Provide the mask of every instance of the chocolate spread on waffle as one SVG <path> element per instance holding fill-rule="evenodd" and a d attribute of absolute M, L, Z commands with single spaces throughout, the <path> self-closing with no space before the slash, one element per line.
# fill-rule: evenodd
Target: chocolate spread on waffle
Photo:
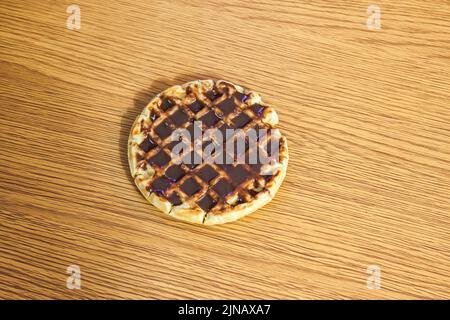
<path fill-rule="evenodd" d="M 143 122 L 140 129 L 148 136 L 138 145 L 143 153 L 141 166 L 152 166 L 155 174 L 147 186 L 147 190 L 167 199 L 174 206 L 182 204 L 185 199 L 195 199 L 195 204 L 206 212 L 228 206 L 233 206 L 251 201 L 264 189 L 266 184 L 274 177 L 270 174 L 262 175 L 261 170 L 263 165 L 260 160 L 259 150 L 264 149 L 267 154 L 271 153 L 271 139 L 269 134 L 262 134 L 259 129 L 270 129 L 270 126 L 260 121 L 267 107 L 257 104 L 250 105 L 245 103 L 250 97 L 242 93 L 238 92 L 234 86 L 222 81 L 206 92 L 192 92 L 192 88 L 187 87 L 186 92 L 192 98 L 188 104 L 175 97 L 168 95 L 162 96 L 157 108 L 151 110 L 149 116 L 152 121 L 147 128 Z M 246 161 L 252 157 L 257 161 L 241 163 L 232 162 L 237 158 L 236 152 L 229 154 L 224 145 L 223 152 L 219 152 L 214 155 L 215 159 L 222 157 L 223 161 L 208 163 L 195 161 L 202 157 L 194 146 L 195 141 L 191 138 L 190 145 L 191 151 L 184 155 L 184 160 L 191 160 L 178 163 L 173 162 L 171 151 L 180 141 L 171 141 L 171 135 L 177 128 L 186 128 L 194 137 L 195 129 L 194 121 L 201 121 L 202 127 L 196 128 L 203 133 L 208 129 L 216 128 L 224 135 L 223 144 L 232 139 L 237 139 L 232 135 L 227 135 L 227 129 L 256 130 L 255 143 L 264 148 L 256 148 L 246 140 L 244 155 Z M 200 141 L 202 151 L 212 141 Z"/>

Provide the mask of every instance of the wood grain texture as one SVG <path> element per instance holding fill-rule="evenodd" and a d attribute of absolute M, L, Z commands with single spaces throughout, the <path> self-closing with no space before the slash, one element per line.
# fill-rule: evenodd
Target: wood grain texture
<path fill-rule="evenodd" d="M 66 29 L 68 1 L 0 1 L 0 298 L 188 298 L 389 299 L 450 298 L 450 5 L 448 1 L 377 1 L 382 13 L 382 30 L 369 32 L 366 25 L 368 2 L 362 1 L 156 1 L 76 1 L 81 9 L 81 30 Z M 131 123 L 151 97 L 168 86 L 200 78 L 227 79 L 259 91 L 265 100 L 277 107 L 281 130 L 289 139 L 290 160 L 286 181 L 271 204 L 236 223 L 212 227 L 191 225 L 169 219 L 147 203 L 134 186 L 127 167 L 126 142 Z M 72 264 L 81 266 L 82 290 L 66 289 L 66 267 Z M 381 290 L 369 290 L 366 286 L 368 264 L 382 267 Z"/>

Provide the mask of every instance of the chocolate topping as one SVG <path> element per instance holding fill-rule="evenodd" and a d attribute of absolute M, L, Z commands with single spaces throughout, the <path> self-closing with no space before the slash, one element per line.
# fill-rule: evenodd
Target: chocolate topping
<path fill-rule="evenodd" d="M 175 113 L 170 116 L 170 118 L 174 124 L 178 127 L 182 126 L 184 124 L 189 120 L 189 116 L 187 113 L 180 109 L 178 109 Z"/>
<path fill-rule="evenodd" d="M 261 170 L 262 166 L 262 164 L 258 163 L 254 163 L 256 164 L 249 164 L 249 166 L 255 174 L 259 174 Z"/>
<path fill-rule="evenodd" d="M 171 180 L 175 182 L 182 178 L 185 174 L 185 172 L 183 169 L 181 165 L 172 165 L 166 170 L 165 175 L 167 177 Z"/>
<path fill-rule="evenodd" d="M 238 195 L 238 198 L 236 204 L 237 202 L 237 205 L 241 204 L 246 202 L 244 197 L 243 197 L 240 195 Z"/>
<path fill-rule="evenodd" d="M 244 103 L 248 98 L 248 96 L 244 94 L 237 91 L 234 94 L 234 95 L 239 101 Z"/>
<path fill-rule="evenodd" d="M 165 111 L 172 107 L 175 104 L 172 101 L 167 98 L 164 98 L 161 103 L 160 108 L 164 111 Z"/>
<path fill-rule="evenodd" d="M 157 146 L 157 144 L 149 137 L 147 137 L 147 138 L 143 140 L 143 142 L 139 145 L 140 149 L 144 151 L 146 153 Z"/>
<path fill-rule="evenodd" d="M 233 189 L 232 185 L 222 178 L 211 188 L 222 198 L 226 196 L 232 192 L 233 190 Z"/>
<path fill-rule="evenodd" d="M 258 104 L 255 104 L 250 107 L 250 108 L 255 114 L 256 115 L 259 117 L 261 116 L 266 108 L 267 107 L 262 106 Z"/>
<path fill-rule="evenodd" d="M 211 110 L 202 117 L 200 119 L 204 125 L 208 128 L 212 127 L 220 120 L 214 112 L 214 111 Z"/>
<path fill-rule="evenodd" d="M 199 170 L 197 174 L 201 179 L 208 183 L 218 175 L 218 174 L 210 165 L 206 165 Z"/>
<path fill-rule="evenodd" d="M 226 116 L 231 113 L 233 112 L 236 107 L 234 100 L 235 99 L 231 97 L 226 99 L 217 105 L 217 106 L 223 113 Z"/>
<path fill-rule="evenodd" d="M 172 205 L 176 206 L 181 204 L 182 202 L 181 198 L 179 196 L 176 192 L 174 192 L 169 196 L 167 198 L 172 204 Z"/>
<path fill-rule="evenodd" d="M 196 113 L 200 111 L 204 107 L 203 103 L 199 102 L 201 101 L 196 100 L 196 101 L 192 103 L 188 106 L 192 112 Z"/>
<path fill-rule="evenodd" d="M 155 128 L 155 132 L 162 138 L 160 139 L 164 139 L 170 136 L 172 132 L 172 129 L 171 129 L 167 120 L 164 120 L 160 125 Z"/>
<path fill-rule="evenodd" d="M 169 142 L 166 146 L 166 148 L 170 151 L 172 151 L 173 148 L 181 142 L 182 141 L 173 141 Z"/>
<path fill-rule="evenodd" d="M 212 101 L 216 99 L 216 98 L 220 96 L 221 95 L 217 93 L 215 89 L 213 89 L 205 93 L 206 97 L 210 100 Z"/>
<path fill-rule="evenodd" d="M 151 184 L 150 190 L 154 192 L 161 195 L 164 195 L 166 190 L 171 186 L 171 184 L 170 180 L 163 176 L 162 177 L 156 178 Z"/>
<path fill-rule="evenodd" d="M 162 150 L 161 149 L 158 153 L 146 161 L 148 161 L 148 163 L 161 167 L 167 164 L 171 159 L 171 158 L 167 153 Z"/>
<path fill-rule="evenodd" d="M 180 188 L 186 195 L 191 196 L 195 194 L 201 190 L 201 187 L 193 177 L 189 178 L 180 186 Z"/>
<path fill-rule="evenodd" d="M 229 171 L 229 177 L 231 178 L 232 182 L 236 187 L 251 177 L 251 174 L 247 171 L 243 165 L 237 165 L 236 167 L 232 167 Z"/>
<path fill-rule="evenodd" d="M 200 199 L 199 200 L 197 203 L 201 209 L 202 207 L 202 209 L 207 212 L 211 210 L 216 204 L 217 203 L 214 199 L 213 197 L 212 197 L 207 193 Z"/>
<path fill-rule="evenodd" d="M 218 166 L 222 169 L 227 172 L 229 172 L 232 167 L 232 164 L 227 164 L 223 163 L 225 164 L 217 164 L 217 166 Z"/>
<path fill-rule="evenodd" d="M 232 120 L 232 121 L 236 128 L 242 128 L 246 125 L 251 121 L 251 119 L 246 113 L 242 112 Z"/>

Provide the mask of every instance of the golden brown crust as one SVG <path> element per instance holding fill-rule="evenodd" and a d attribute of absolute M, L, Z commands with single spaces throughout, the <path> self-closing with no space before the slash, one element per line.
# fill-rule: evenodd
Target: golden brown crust
<path fill-rule="evenodd" d="M 141 114 L 136 119 L 132 127 L 128 142 L 128 155 L 130 170 L 133 177 L 138 188 L 147 200 L 163 212 L 177 219 L 193 223 L 209 225 L 218 224 L 234 221 L 257 210 L 269 202 L 274 197 L 280 186 L 286 174 L 288 162 L 288 156 L 287 141 L 285 137 L 281 135 L 280 146 L 280 160 L 277 166 L 273 166 L 273 177 L 259 193 L 251 201 L 236 205 L 218 209 L 213 209 L 207 213 L 197 206 L 192 206 L 190 202 L 184 202 L 177 206 L 173 206 L 167 199 L 147 190 L 147 187 L 155 173 L 151 166 L 147 165 L 139 161 L 141 156 L 138 146 L 146 136 L 142 131 L 149 119 L 149 115 L 152 111 L 160 102 L 162 96 L 167 95 L 181 99 L 188 99 L 186 92 L 186 88 L 190 86 L 204 87 L 211 89 L 215 84 L 213 80 L 198 80 L 181 85 L 173 86 L 162 92 L 152 99 Z M 222 80 L 218 80 L 216 84 L 224 83 L 233 85 L 238 92 L 248 95 L 250 104 L 258 103 L 267 107 L 263 116 L 262 121 L 274 129 L 278 123 L 278 117 L 275 110 L 269 106 L 263 104 L 260 96 L 256 93 Z"/>

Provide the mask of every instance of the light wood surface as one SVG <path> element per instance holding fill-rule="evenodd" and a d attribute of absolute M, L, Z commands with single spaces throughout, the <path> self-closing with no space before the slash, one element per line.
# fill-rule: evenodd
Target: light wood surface
<path fill-rule="evenodd" d="M 281 298 L 296 299 L 387 298 L 450 298 L 450 5 L 448 1 L 376 1 L 381 9 L 382 30 L 367 30 L 367 1 L 141 1 L 76 1 L 81 10 L 81 30 L 68 30 L 66 25 L 68 1 L 0 1 L 0 298 Z M 227 79 L 258 91 L 279 113 L 281 130 L 289 139 L 290 160 L 286 181 L 271 204 L 236 223 L 212 227 L 191 225 L 170 219 L 146 202 L 132 183 L 127 165 L 126 143 L 131 123 L 152 96 L 168 86 L 202 78 Z M 75 264 L 81 268 L 81 290 L 66 289 L 66 267 Z M 368 265 L 381 267 L 381 290 L 369 290 L 366 285 Z"/>

